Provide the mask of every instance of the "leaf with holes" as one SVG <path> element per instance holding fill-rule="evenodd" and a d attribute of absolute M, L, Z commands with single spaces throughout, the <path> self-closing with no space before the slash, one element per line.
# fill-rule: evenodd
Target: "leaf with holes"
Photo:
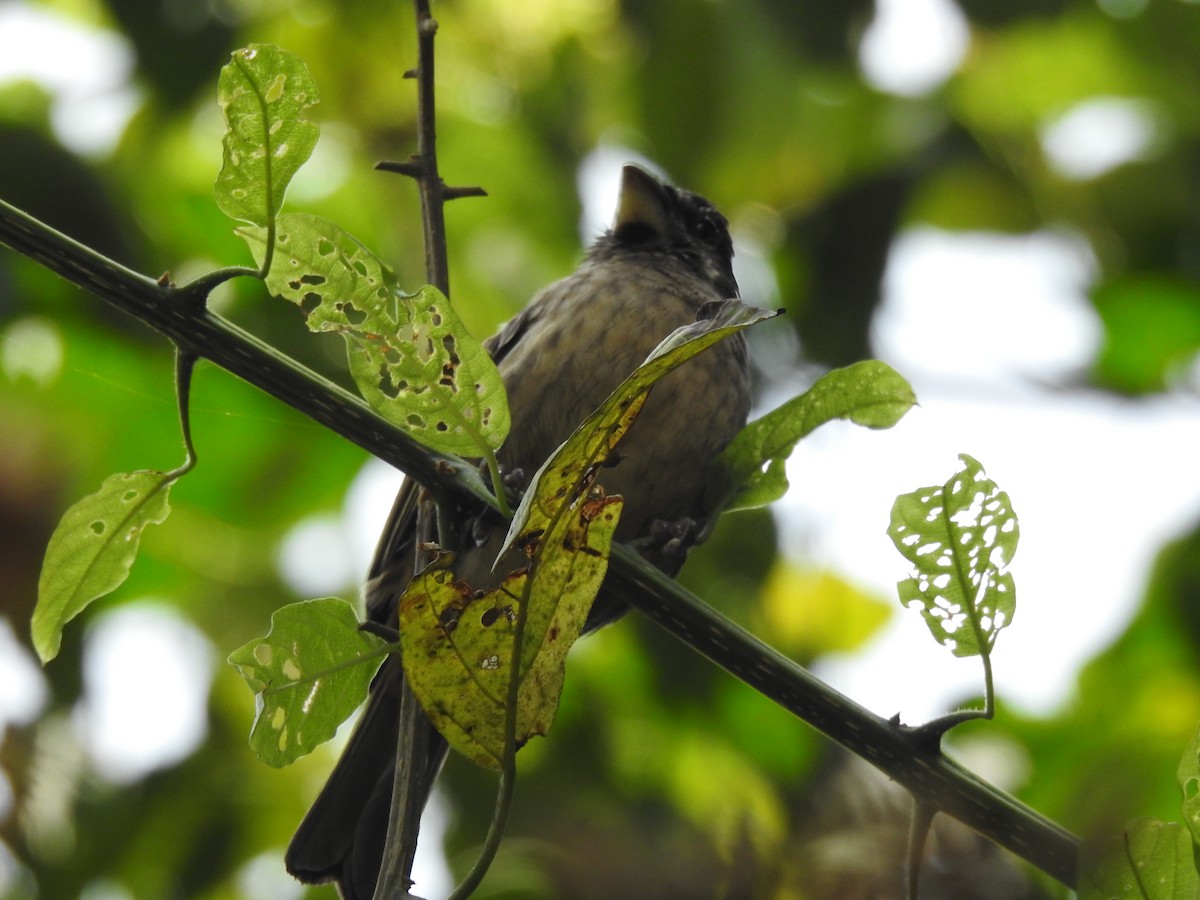
<path fill-rule="evenodd" d="M 540 536 L 537 547 L 527 547 L 537 564 L 510 573 L 495 591 L 479 594 L 462 581 L 455 581 L 447 555 L 416 577 L 400 603 L 402 658 L 413 691 L 437 728 L 454 748 L 481 766 L 499 769 L 504 758 L 506 710 L 520 605 L 527 604 L 518 686 L 515 739 L 518 746 L 551 728 L 561 695 L 567 652 L 576 640 L 607 569 L 608 553 L 622 506 L 621 498 L 596 496 L 581 502 L 558 519 L 554 531 Z"/>
<path fill-rule="evenodd" d="M 273 613 L 268 636 L 249 642 L 227 657 L 256 694 L 257 712 L 249 742 L 261 760 L 274 767 L 287 765 L 333 737 L 339 725 L 366 699 L 372 677 L 389 646 L 379 637 L 359 629 L 357 619 L 350 605 L 334 597 L 289 604 Z"/>
<path fill-rule="evenodd" d="M 845 419 L 872 429 L 891 428 L 916 403 L 915 395 L 909 383 L 884 362 L 869 360 L 829 372 L 814 383 L 807 391 L 745 427 L 722 453 L 721 460 L 727 470 L 731 500 L 723 507 L 728 510 L 747 509 L 767 505 L 783 496 L 788 486 L 784 465 L 797 443 L 822 424 L 837 419 Z"/>
<path fill-rule="evenodd" d="M 1078 893 L 1080 900 L 1193 900 L 1200 895 L 1200 880 L 1193 857 L 1192 842 L 1186 829 L 1176 823 L 1168 823 L 1148 818 L 1138 818 L 1129 823 L 1119 837 L 1085 849 L 1081 860 Z"/>
<path fill-rule="evenodd" d="M 1011 623 L 1015 608 L 1015 585 L 1007 569 L 1016 551 L 1020 531 L 1008 495 L 986 476 L 981 465 L 967 454 L 960 454 L 961 468 L 945 485 L 924 488 L 897 498 L 893 506 L 888 534 L 899 551 L 913 566 L 913 576 L 898 583 L 901 600 L 907 606 L 919 605 L 927 624 L 936 639 L 959 656 L 989 654 L 999 630 Z"/>
<path fill-rule="evenodd" d="M 79 501 L 65 513 L 50 538 L 39 579 L 38 598 L 31 624 L 33 643 L 43 663 L 52 660 L 59 652 L 62 631 L 66 624 L 96 599 L 112 591 L 125 581 L 136 557 L 141 534 L 146 526 L 163 522 L 169 513 L 168 493 L 178 475 L 153 471 L 138 471 L 110 476 L 97 492 Z"/>
<path fill-rule="evenodd" d="M 230 217 L 265 227 L 280 211 L 287 186 L 299 167 L 308 159 L 318 139 L 319 126 L 303 118 L 305 111 L 319 101 L 318 90 L 302 59 L 273 45 L 253 44 L 232 54 L 231 61 L 221 71 L 218 83 L 218 102 L 224 113 L 226 126 L 223 138 L 223 164 L 214 187 L 218 206 Z"/>
<path fill-rule="evenodd" d="M 310 330 L 341 333 L 347 340 L 351 371 L 362 394 L 374 408 L 428 446 L 445 453 L 479 457 L 501 446 L 511 425 L 506 397 L 498 370 L 482 344 L 469 335 L 447 298 L 431 285 L 410 296 L 398 291 L 394 273 L 362 244 L 338 226 L 317 216 L 290 213 L 279 216 L 276 254 L 266 282 L 272 292 L 298 305 L 305 312 Z M 261 266 L 266 252 L 266 229 L 253 227 L 239 229 Z"/>

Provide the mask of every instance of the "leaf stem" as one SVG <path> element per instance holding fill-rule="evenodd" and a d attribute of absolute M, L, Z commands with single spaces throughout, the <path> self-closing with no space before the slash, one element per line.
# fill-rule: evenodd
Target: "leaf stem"
<path fill-rule="evenodd" d="M 261 279 L 264 275 L 257 269 L 244 266 L 232 266 L 218 269 L 200 276 L 184 285 L 174 288 L 176 295 L 188 303 L 203 307 L 212 291 L 221 284 L 233 278 L 247 276 Z"/>
<path fill-rule="evenodd" d="M 513 511 L 508 502 L 506 489 L 495 452 L 489 448 L 484 457 L 491 480 L 493 490 L 500 513 L 506 518 L 512 519 Z"/>
<path fill-rule="evenodd" d="M 176 345 L 176 359 L 175 380 L 177 407 L 186 456 L 184 463 L 167 474 L 167 478 L 174 482 L 194 468 L 197 462 L 197 457 L 193 441 L 190 419 L 190 398 L 191 382 L 197 357 L 194 353 Z"/>
<path fill-rule="evenodd" d="M 253 87 L 253 94 L 258 104 L 262 120 L 265 200 L 266 204 L 265 214 L 267 234 L 263 261 L 258 272 L 260 278 L 265 279 L 271 268 L 276 240 L 276 213 L 274 197 L 274 153 L 268 105 L 260 85 L 256 82 L 251 71 L 240 54 L 234 54 L 233 60 L 245 78 Z"/>
<path fill-rule="evenodd" d="M 992 642 L 984 632 L 979 622 L 977 613 L 978 601 L 972 607 L 971 613 L 968 617 L 979 651 L 984 677 L 984 709 L 963 709 L 941 716 L 914 729 L 934 745 L 951 729 L 964 722 L 979 719 L 989 720 L 994 717 L 995 709 L 993 671 L 991 657 Z M 988 576 L 984 573 L 977 595 L 977 600 L 986 594 L 989 581 Z"/>
<path fill-rule="evenodd" d="M 984 673 L 985 706 L 982 717 L 986 719 L 992 719 L 995 711 L 994 702 L 994 688 L 991 658 L 990 651 L 982 654 L 981 656 Z"/>
<path fill-rule="evenodd" d="M 921 865 L 924 849 L 936 809 L 931 806 L 915 795 L 912 795 L 913 806 L 909 829 L 909 838 L 906 861 L 906 883 L 908 900 L 917 900 Z"/>
<path fill-rule="evenodd" d="M 503 836 L 515 791 L 516 774 L 516 735 L 521 676 L 521 662 L 531 591 L 541 554 L 539 548 L 525 582 L 518 605 L 506 697 L 504 748 L 499 784 L 492 819 L 483 845 L 470 871 L 450 896 L 449 900 L 464 900 L 472 894 L 482 881 L 495 858 Z"/>

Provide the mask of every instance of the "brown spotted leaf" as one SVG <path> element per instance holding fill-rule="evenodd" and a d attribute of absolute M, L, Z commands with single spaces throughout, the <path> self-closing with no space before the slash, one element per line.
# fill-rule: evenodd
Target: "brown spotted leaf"
<path fill-rule="evenodd" d="M 311 330 L 341 333 L 347 341 L 351 372 L 363 396 L 374 408 L 428 446 L 441 452 L 480 457 L 500 447 L 511 425 L 506 398 L 498 370 L 480 342 L 469 335 L 446 297 L 430 285 L 411 295 L 399 292 L 393 271 L 340 226 L 313 215 L 287 213 L 278 218 L 277 248 L 267 280 L 270 291 L 300 306 Z M 239 230 L 260 264 L 265 257 L 266 230 L 247 226 Z"/>
<path fill-rule="evenodd" d="M 400 602 L 400 627 L 403 664 L 412 689 L 436 727 L 454 748 L 481 766 L 499 769 L 504 758 L 506 713 L 515 637 L 522 605 L 527 607 L 520 666 L 515 739 L 518 746 L 534 735 L 545 734 L 553 722 L 562 690 L 566 654 L 576 639 L 607 568 L 609 548 L 623 500 L 596 496 L 575 505 L 531 550 L 537 564 L 509 574 L 494 592 L 476 594 L 468 585 L 454 580 L 449 554 L 415 579 Z"/>

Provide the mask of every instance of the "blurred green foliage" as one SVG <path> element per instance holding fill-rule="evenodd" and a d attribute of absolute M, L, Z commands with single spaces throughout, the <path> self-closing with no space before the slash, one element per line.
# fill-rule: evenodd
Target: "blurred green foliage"
<path fill-rule="evenodd" d="M 1200 8 L 1184 0 L 1137 3 L 961 1 L 972 39 L 962 63 L 943 85 L 913 98 L 880 91 L 862 77 L 856 52 L 873 4 L 791 0 L 443 0 L 438 3 L 439 152 L 447 181 L 484 185 L 490 198 L 455 201 L 448 210 L 452 297 L 471 330 L 481 337 L 580 257 L 578 165 L 599 146 L 624 145 L 657 161 L 680 183 L 709 195 L 772 264 L 776 285 L 746 299 L 786 307 L 800 339 L 763 364 L 763 381 L 804 364 L 846 364 L 870 354 L 869 330 L 892 237 L 907 224 L 1020 232 L 1052 226 L 1082 233 L 1099 262 L 1094 296 L 1106 339 L 1087 386 L 1137 397 L 1186 386 L 1200 338 L 1200 53 Z M 0 766 L 14 799 L 0 814 L 0 865 L 15 896 L 70 897 L 107 886 L 137 897 L 250 897 L 250 874 L 281 869 L 281 850 L 331 763 L 328 749 L 278 773 L 257 763 L 247 743 L 252 701 L 234 670 L 220 667 L 210 696 L 205 743 L 187 759 L 131 785 L 111 785 L 82 760 L 68 719 L 81 694 L 80 656 L 89 623 L 117 603 L 163 596 L 206 635 L 218 657 L 263 631 L 273 609 L 295 598 L 275 570 L 278 542 L 301 518 L 336 512 L 364 454 L 226 374 L 201 364 L 192 397 L 199 467 L 173 490 L 171 520 L 147 535 L 129 583 L 66 630 L 62 654 L 46 671 L 51 699 L 39 719 L 4 733 Z M 251 262 L 211 194 L 221 159 L 216 73 L 232 51 L 251 42 L 273 42 L 303 57 L 321 91 L 322 142 L 288 195 L 288 209 L 326 215 L 360 238 L 413 289 L 423 282 L 419 204 L 412 184 L 372 169 L 381 158 L 403 158 L 414 149 L 413 26 L 407 4 L 326 0 L 184 4 L 75 0 L 36 8 L 124 36 L 134 53 L 138 107 L 113 151 L 89 157 L 66 150 L 51 126 L 51 95 L 29 82 L 0 84 L 0 196 L 133 268 L 182 280 L 218 266 Z M 797 896 L 806 874 L 796 862 L 828 751 L 812 731 L 633 616 L 577 648 L 554 735 L 525 749 L 516 810 L 487 896 Z M 58 515 L 113 472 L 175 465 L 182 456 L 173 406 L 170 347 L 144 328 L 8 251 L 0 255 L 0 611 L 25 644 L 41 556 Z M 1101 834 L 1140 814 L 1179 818 L 1173 768 L 1200 715 L 1195 533 L 1163 552 L 1135 621 L 1082 675 L 1076 700 L 1054 721 L 1023 721 L 1001 707 L 997 722 L 970 728 L 1017 744 L 1033 762 L 1020 796 L 1078 833 Z M 775 558 L 772 519 L 760 510 L 723 523 L 682 576 L 709 600 L 806 661 L 864 642 L 880 619 L 846 573 L 822 577 Z M 1078 101 L 1108 96 L 1148 101 L 1158 127 L 1152 153 L 1094 178 L 1070 178 L 1050 164 L 1041 142 L 1046 125 Z M 213 299 L 218 310 L 265 340 L 346 385 L 341 340 L 310 337 L 298 314 L 243 278 Z M 445 781 L 451 819 L 446 850 L 461 873 L 486 828 L 494 785 L 491 776 L 451 760 Z M 853 596 L 853 617 L 808 631 L 778 600 L 784 590 L 820 611 Z M 45 782 L 58 779 L 60 805 L 47 807 Z"/>

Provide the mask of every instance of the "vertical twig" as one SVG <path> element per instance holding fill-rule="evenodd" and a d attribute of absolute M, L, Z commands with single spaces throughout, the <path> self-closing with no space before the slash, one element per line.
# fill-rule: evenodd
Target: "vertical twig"
<path fill-rule="evenodd" d="M 417 153 L 404 162 L 380 162 L 376 169 L 403 174 L 417 181 L 421 198 L 425 251 L 427 281 L 449 296 L 449 281 L 444 213 L 445 202 L 459 197 L 487 196 L 481 187 L 453 187 L 445 185 L 438 171 L 436 144 L 434 41 L 439 23 L 430 15 L 429 0 L 414 0 L 418 48 L 418 65 L 405 73 L 405 78 L 415 78 L 417 82 L 418 114 Z"/>
<path fill-rule="evenodd" d="M 434 40 L 439 26 L 429 10 L 429 0 L 414 0 L 418 51 L 418 65 L 404 74 L 417 82 L 418 116 L 417 153 L 404 162 L 380 162 L 376 169 L 395 172 L 413 178 L 417 183 L 421 199 L 427 281 L 449 297 L 449 273 L 444 211 L 445 202 L 458 197 L 487 195 L 480 187 L 447 187 L 438 170 L 436 139 Z M 429 727 L 418 703 L 406 681 L 402 687 L 401 709 L 393 790 L 383 857 L 374 894 L 375 900 L 410 897 L 411 874 L 423 808 L 428 795 L 427 786 L 422 783 L 427 773 Z"/>

